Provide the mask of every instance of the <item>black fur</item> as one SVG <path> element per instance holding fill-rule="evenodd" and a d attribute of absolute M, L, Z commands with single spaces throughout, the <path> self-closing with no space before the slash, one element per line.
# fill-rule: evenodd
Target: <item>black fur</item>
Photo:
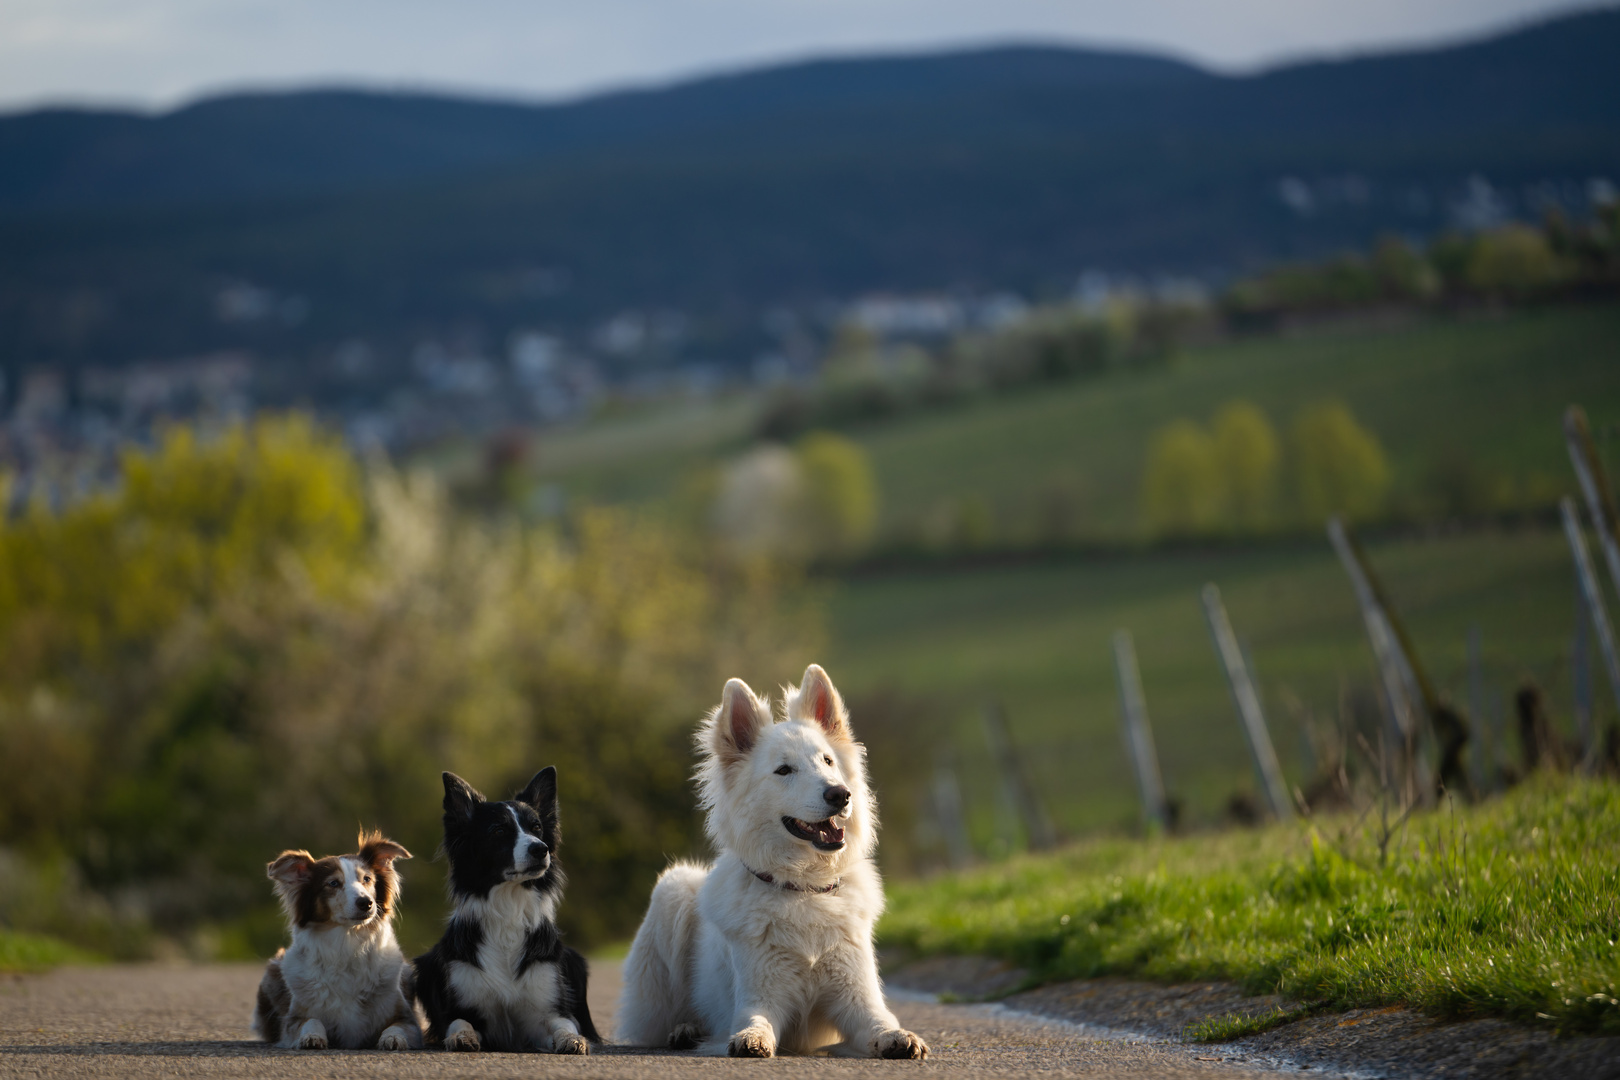
<path fill-rule="evenodd" d="M 454 773 L 444 773 L 444 851 L 450 864 L 449 887 L 456 908 L 439 943 L 415 961 L 416 995 L 429 1019 L 428 1043 L 441 1044 L 448 1026 L 459 1018 L 477 1027 L 486 1050 L 520 1050 L 528 1047 L 501 1045 L 478 1003 L 459 1001 L 449 981 L 450 963 L 480 965 L 479 950 L 485 935 L 477 913 L 467 908 L 467 901 L 487 898 L 513 868 L 517 826 L 538 839 L 550 858 L 543 873 L 517 886 L 559 901 L 566 879 L 556 855 L 561 842 L 555 768 L 542 769 L 511 802 L 491 803 Z M 559 1013 L 574 1020 L 581 1034 L 593 1044 L 601 1041 L 590 1016 L 587 1000 L 588 967 L 582 955 L 564 944 L 555 925 L 547 918 L 529 931 L 521 955 L 513 959 L 513 979 L 536 964 L 549 963 L 557 965 Z M 536 845 L 527 847 L 531 860 L 541 857 Z"/>

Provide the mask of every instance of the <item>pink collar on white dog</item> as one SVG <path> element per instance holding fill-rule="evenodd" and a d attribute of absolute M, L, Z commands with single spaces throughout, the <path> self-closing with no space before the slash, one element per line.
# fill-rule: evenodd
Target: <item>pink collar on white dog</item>
<path fill-rule="evenodd" d="M 825 886 L 802 886 L 792 882 L 786 881 L 779 882 L 770 874 L 754 870 L 745 866 L 758 879 L 768 884 L 772 884 L 785 890 L 816 894 L 824 894 L 836 891 L 841 885 L 841 878 Z"/>

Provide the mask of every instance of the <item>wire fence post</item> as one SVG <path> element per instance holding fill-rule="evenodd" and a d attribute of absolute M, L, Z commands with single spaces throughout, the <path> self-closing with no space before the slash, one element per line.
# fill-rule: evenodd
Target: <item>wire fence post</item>
<path fill-rule="evenodd" d="M 1150 829 L 1168 830 L 1172 823 L 1148 716 L 1132 637 L 1128 630 L 1117 630 L 1113 637 L 1113 650 L 1121 713 L 1122 726 L 1127 750 L 1135 772 L 1145 817 Z"/>
<path fill-rule="evenodd" d="M 1490 728 L 1485 719 L 1489 710 L 1487 703 L 1483 672 L 1482 635 L 1480 625 L 1470 624 L 1467 637 L 1467 671 L 1469 712 L 1475 723 L 1475 731 L 1483 733 Z M 1495 730 L 1491 730 L 1489 739 L 1476 739 L 1471 757 L 1474 767 L 1475 788 L 1482 793 L 1493 791 L 1497 787 L 1498 771 L 1496 758 L 1499 753 Z"/>
<path fill-rule="evenodd" d="M 1202 603 L 1211 634 L 1243 729 L 1257 775 L 1273 815 L 1282 822 L 1293 818 L 1293 808 L 1253 681 L 1250 667 L 1238 643 L 1217 586 L 1209 582 L 1202 591 Z"/>

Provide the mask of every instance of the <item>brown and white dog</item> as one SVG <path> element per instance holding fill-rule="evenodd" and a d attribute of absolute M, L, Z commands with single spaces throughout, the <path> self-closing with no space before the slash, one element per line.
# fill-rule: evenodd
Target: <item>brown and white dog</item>
<path fill-rule="evenodd" d="M 404 847 L 374 832 L 360 834 L 358 853 L 316 859 L 304 850 L 286 850 L 266 868 L 287 917 L 292 941 L 269 962 L 258 992 L 251 1028 L 264 1040 L 281 1048 L 413 1050 L 422 1047 L 422 1033 L 410 1001 L 409 970 L 392 928 L 402 883 L 393 862 L 412 857 Z"/>

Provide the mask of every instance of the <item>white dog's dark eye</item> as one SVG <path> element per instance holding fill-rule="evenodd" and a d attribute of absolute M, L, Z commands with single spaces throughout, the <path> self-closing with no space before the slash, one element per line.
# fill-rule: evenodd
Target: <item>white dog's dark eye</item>
<path fill-rule="evenodd" d="M 831 756 L 827 755 L 824 755 L 824 763 L 830 766 L 833 764 L 833 760 Z"/>
<path fill-rule="evenodd" d="M 792 766 L 785 764 L 778 768 L 775 772 L 776 775 L 789 775 L 795 771 Z"/>

